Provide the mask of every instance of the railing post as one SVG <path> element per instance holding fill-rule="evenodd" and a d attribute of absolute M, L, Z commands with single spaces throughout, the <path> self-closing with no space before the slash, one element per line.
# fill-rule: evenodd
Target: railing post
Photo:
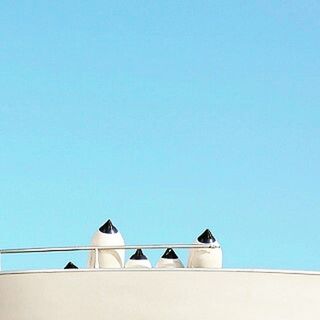
<path fill-rule="evenodd" d="M 94 267 L 95 269 L 99 269 L 99 252 L 98 248 L 95 248 L 95 260 Z"/>

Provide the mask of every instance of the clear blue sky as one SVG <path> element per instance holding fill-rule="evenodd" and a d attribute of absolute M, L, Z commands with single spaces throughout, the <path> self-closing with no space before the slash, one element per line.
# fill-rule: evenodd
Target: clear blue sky
<path fill-rule="evenodd" d="M 196 1 L 0 1 L 0 248 L 40 246 L 86 245 L 99 225 L 110 217 L 121 231 L 127 244 L 174 242 L 190 243 L 207 226 L 213 231 L 223 246 L 225 267 L 311 269 L 320 270 L 320 196 L 320 19 L 320 5 L 318 1 L 259 1 L 253 2 Z M 5 268 L 38 267 L 38 257 L 34 255 L 22 258 L 4 257 L 3 262 Z M 69 256 L 51 255 L 40 259 L 43 265 L 61 267 L 69 260 Z M 85 257 L 75 256 L 73 260 L 83 266 Z M 150 256 L 156 261 L 159 252 Z"/>

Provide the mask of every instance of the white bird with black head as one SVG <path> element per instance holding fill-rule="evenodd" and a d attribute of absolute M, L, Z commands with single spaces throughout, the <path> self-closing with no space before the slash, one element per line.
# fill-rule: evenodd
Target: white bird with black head
<path fill-rule="evenodd" d="M 172 248 L 167 248 L 165 252 L 159 260 L 156 266 L 156 268 L 184 268 L 183 264 L 182 263 L 175 252 Z"/>
<path fill-rule="evenodd" d="M 145 268 L 149 269 L 152 268 L 151 264 L 147 257 L 144 255 L 142 250 L 141 249 L 137 249 L 136 251 L 130 258 L 127 262 L 125 266 L 125 268 Z"/>
<path fill-rule="evenodd" d="M 98 251 L 98 260 L 95 251 L 90 252 L 89 259 L 89 268 L 122 268 L 124 265 L 125 253 L 124 249 L 102 249 Z M 116 246 L 114 247 L 124 246 L 124 240 L 121 234 L 118 230 L 112 223 L 110 219 L 98 229 L 93 236 L 92 241 L 92 246 Z"/>
<path fill-rule="evenodd" d="M 190 249 L 189 257 L 188 262 L 188 268 L 222 268 L 222 251 L 219 242 L 215 238 L 209 229 L 206 229 L 197 239 L 195 243 L 198 244 L 212 245 L 214 248 L 194 248 Z"/>
<path fill-rule="evenodd" d="M 63 268 L 66 269 L 78 269 L 78 268 L 74 263 L 70 261 L 71 262 L 66 263 L 68 264 Z"/>

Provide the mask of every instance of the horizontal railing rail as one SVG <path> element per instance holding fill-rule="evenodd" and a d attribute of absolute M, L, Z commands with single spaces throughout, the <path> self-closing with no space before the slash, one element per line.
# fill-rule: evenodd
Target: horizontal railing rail
<path fill-rule="evenodd" d="M 41 253 L 62 252 L 79 251 L 102 250 L 119 250 L 123 249 L 123 250 L 146 249 L 164 249 L 168 248 L 181 249 L 204 248 L 210 248 L 214 249 L 216 248 L 220 248 L 220 245 L 210 244 L 162 244 L 140 245 L 135 245 L 113 246 L 77 246 L 55 247 L 41 247 L 29 248 L 7 249 L 0 249 L 0 254 L 13 254 L 36 253 Z"/>

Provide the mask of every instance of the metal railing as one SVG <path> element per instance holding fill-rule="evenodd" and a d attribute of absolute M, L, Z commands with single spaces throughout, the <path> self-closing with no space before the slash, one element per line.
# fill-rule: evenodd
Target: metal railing
<path fill-rule="evenodd" d="M 7 249 L 0 249 L 0 254 L 11 254 L 34 253 L 41 253 L 58 252 L 79 251 L 102 250 L 117 250 L 122 249 L 126 250 L 139 249 L 164 249 L 169 248 L 180 249 L 203 248 L 220 248 L 220 246 L 213 244 L 152 244 L 150 245 L 134 245 L 112 246 L 77 246 L 55 247 L 39 247 L 29 248 Z"/>
<path fill-rule="evenodd" d="M 95 251 L 95 257 L 97 268 L 98 265 L 99 250 L 119 250 L 152 249 L 164 249 L 168 248 L 181 249 L 186 249 L 201 248 L 205 249 L 212 248 L 210 249 L 220 248 L 220 246 L 213 243 L 208 244 L 162 244 L 140 245 L 134 245 L 112 246 L 76 246 L 54 247 L 40 247 L 28 248 L 6 249 L 0 249 L 0 271 L 1 269 L 1 255 L 18 254 L 44 253 L 63 252 L 88 251 Z"/>

